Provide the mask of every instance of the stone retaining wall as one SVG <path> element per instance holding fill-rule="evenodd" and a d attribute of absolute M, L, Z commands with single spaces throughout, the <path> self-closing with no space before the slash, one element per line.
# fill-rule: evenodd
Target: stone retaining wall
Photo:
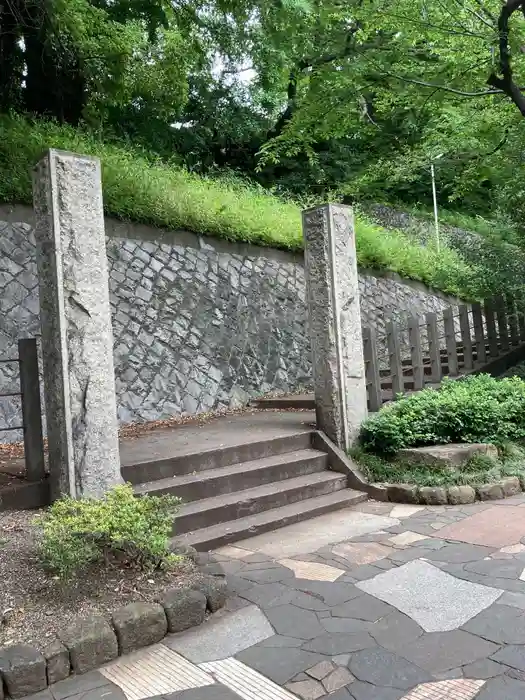
<path fill-rule="evenodd" d="M 302 256 L 254 246 L 235 244 L 182 232 L 167 232 L 141 225 L 130 225 L 107 219 L 106 226 L 112 312 L 118 415 L 121 423 L 159 419 L 183 413 L 191 414 L 244 405 L 253 397 L 272 392 L 297 392 L 311 387 L 311 358 L 306 326 L 305 287 Z M 0 359 L 16 356 L 16 339 L 39 334 L 39 304 L 31 209 L 17 207 L 0 210 Z M 391 274 L 382 275 L 363 270 L 359 276 L 363 324 L 373 326 L 381 336 L 387 319 L 403 320 L 408 315 L 442 310 L 457 300 Z M 19 418 L 19 404 L 15 399 L 0 399 L 0 425 L 15 425 Z M 18 371 L 15 364 L 0 364 L 0 391 L 16 390 Z M 0 439 L 20 440 L 20 433 L 0 433 Z"/>

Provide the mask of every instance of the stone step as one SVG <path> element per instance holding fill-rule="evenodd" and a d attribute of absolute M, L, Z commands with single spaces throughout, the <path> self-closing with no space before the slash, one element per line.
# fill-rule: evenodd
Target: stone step
<path fill-rule="evenodd" d="M 347 484 L 347 475 L 329 471 L 317 472 L 258 486 L 241 491 L 208 498 L 184 505 L 175 520 L 174 533 L 178 535 L 251 516 L 270 510 L 345 489 Z"/>
<path fill-rule="evenodd" d="M 195 452 L 190 454 L 177 455 L 167 458 L 148 460 L 122 466 L 121 472 L 124 480 L 135 485 L 153 481 L 215 469 L 310 448 L 311 431 L 300 431 L 289 435 L 245 442 L 241 442 L 223 447 L 199 450 L 199 445 L 195 444 Z"/>
<path fill-rule="evenodd" d="M 256 399 L 250 402 L 250 406 L 257 408 L 270 409 L 294 409 L 315 410 L 315 404 L 312 399 L 314 394 L 303 394 L 301 395 L 288 395 L 271 397 Z"/>
<path fill-rule="evenodd" d="M 369 496 L 365 493 L 346 488 L 330 494 L 316 497 L 256 514 L 177 536 L 174 541 L 193 546 L 200 551 L 206 551 L 262 533 L 270 531 L 333 511 L 343 509 L 367 500 Z"/>
<path fill-rule="evenodd" d="M 324 471 L 328 468 L 328 455 L 313 449 L 304 449 L 264 458 L 181 476 L 177 476 L 141 484 L 135 487 L 135 492 L 141 494 L 149 493 L 153 495 L 170 494 L 178 496 L 186 503 L 210 498 L 296 477 Z"/>

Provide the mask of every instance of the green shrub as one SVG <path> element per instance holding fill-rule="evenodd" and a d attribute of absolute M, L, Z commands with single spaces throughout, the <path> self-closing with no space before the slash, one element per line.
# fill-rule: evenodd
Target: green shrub
<path fill-rule="evenodd" d="M 115 563 L 147 569 L 159 568 L 170 561 L 168 543 L 172 530 L 174 515 L 180 503 L 179 499 L 169 496 L 154 497 L 150 496 L 135 497 L 131 485 L 118 485 L 100 499 L 74 499 L 65 497 L 55 502 L 38 523 L 41 528 L 40 555 L 45 568 L 62 578 L 68 578 L 94 563 Z"/>
<path fill-rule="evenodd" d="M 445 380 L 439 389 L 427 389 L 399 400 L 387 406 L 364 422 L 361 433 L 361 443 L 366 450 L 378 453 L 393 453 L 402 448 L 461 442 L 488 442 L 500 445 L 506 442 L 515 442 L 525 439 L 525 381 L 518 378 L 497 379 L 487 375 L 479 375 L 457 380 Z"/>

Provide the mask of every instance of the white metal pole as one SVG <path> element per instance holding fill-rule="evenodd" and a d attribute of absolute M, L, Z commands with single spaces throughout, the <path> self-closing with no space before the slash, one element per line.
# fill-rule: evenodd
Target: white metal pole
<path fill-rule="evenodd" d="M 435 174 L 434 164 L 432 161 L 431 166 L 432 192 L 433 196 L 434 217 L 435 227 L 436 242 L 436 246 L 438 253 L 440 250 L 440 238 L 439 231 L 438 210 L 436 189 Z"/>

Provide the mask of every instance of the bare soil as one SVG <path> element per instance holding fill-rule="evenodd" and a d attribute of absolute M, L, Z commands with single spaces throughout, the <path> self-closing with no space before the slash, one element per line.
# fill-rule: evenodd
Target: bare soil
<path fill-rule="evenodd" d="M 42 511 L 0 512 L 0 646 L 16 643 L 27 643 L 41 649 L 56 637 L 57 632 L 77 617 L 97 613 L 109 618 L 115 609 L 130 602 L 143 601 L 154 601 L 166 589 L 189 584 L 200 576 L 194 564 L 185 558 L 176 568 L 168 572 L 147 573 L 132 569 L 95 567 L 71 582 L 63 583 L 43 570 L 37 555 L 37 537 L 38 529 L 32 522 L 42 516 Z"/>

